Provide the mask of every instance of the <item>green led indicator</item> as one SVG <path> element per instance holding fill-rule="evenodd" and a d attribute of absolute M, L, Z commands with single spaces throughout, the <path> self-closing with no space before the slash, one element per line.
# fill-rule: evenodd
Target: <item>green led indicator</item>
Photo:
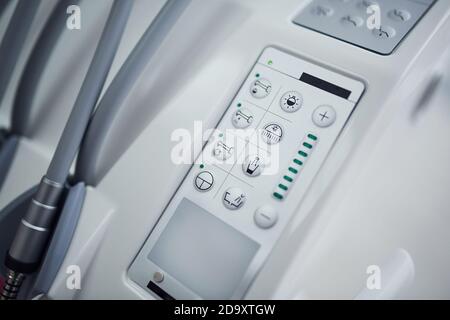
<path fill-rule="evenodd" d="M 260 76 L 260 74 L 258 73 L 255 75 L 258 79 Z"/>
<path fill-rule="evenodd" d="M 240 108 L 242 105 L 241 103 L 238 103 L 237 106 L 238 107 Z"/>
<path fill-rule="evenodd" d="M 298 173 L 298 170 L 294 169 L 296 168 L 289 167 L 289 169 L 288 170 L 293 173 L 296 174 Z"/>
<path fill-rule="evenodd" d="M 202 163 L 200 166 L 201 170 L 202 169 L 205 167 Z"/>
<path fill-rule="evenodd" d="M 306 142 L 304 142 L 303 145 L 304 146 L 309 149 L 312 149 L 313 146 L 310 144 Z"/>
<path fill-rule="evenodd" d="M 293 162 L 300 166 L 303 165 L 303 162 L 297 159 L 294 159 Z"/>
<path fill-rule="evenodd" d="M 318 140 L 317 139 L 317 137 L 311 134 L 308 134 L 308 138 L 309 138 L 314 141 Z"/>
<path fill-rule="evenodd" d="M 302 157 L 306 157 L 309 155 L 303 151 L 299 151 L 299 153 L 298 151 L 299 155 L 304 156 Z"/>
<path fill-rule="evenodd" d="M 220 133 L 219 136 L 221 138 L 224 136 L 223 133 Z"/>
<path fill-rule="evenodd" d="M 273 61 L 272 60 L 268 60 L 267 64 L 270 65 L 274 64 L 273 63 Z"/>
<path fill-rule="evenodd" d="M 280 200 L 284 199 L 282 198 L 284 197 L 280 194 L 276 192 L 273 194 L 274 197 Z"/>
<path fill-rule="evenodd" d="M 278 187 L 283 190 L 286 191 L 288 190 L 288 187 L 282 184 L 279 184 Z"/>
<path fill-rule="evenodd" d="M 284 179 L 289 182 L 293 182 L 293 179 L 292 178 L 288 176 L 284 176 Z"/>

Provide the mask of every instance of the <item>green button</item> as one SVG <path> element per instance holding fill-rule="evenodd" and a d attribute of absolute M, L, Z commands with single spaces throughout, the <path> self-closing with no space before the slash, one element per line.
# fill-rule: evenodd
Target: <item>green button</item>
<path fill-rule="evenodd" d="M 273 196 L 278 199 L 281 200 L 283 199 L 283 196 L 280 194 L 276 192 L 272 194 L 274 195 Z"/>
<path fill-rule="evenodd" d="M 294 159 L 293 162 L 300 166 L 303 165 L 303 162 L 297 159 Z"/>
<path fill-rule="evenodd" d="M 304 157 L 308 157 L 308 154 L 303 151 L 299 151 L 298 154 Z"/>
<path fill-rule="evenodd" d="M 299 171 L 294 168 L 290 167 L 289 166 L 289 171 L 295 174 L 299 173 L 297 172 Z"/>
<path fill-rule="evenodd" d="M 288 176 L 284 176 L 283 178 L 287 181 L 289 182 L 293 182 L 293 178 L 292 178 Z"/>
<path fill-rule="evenodd" d="M 317 139 L 317 137 L 311 134 L 308 134 L 308 138 L 314 141 L 318 140 Z"/>
<path fill-rule="evenodd" d="M 304 142 L 303 145 L 304 146 L 309 149 L 312 149 L 313 147 L 311 144 Z"/>

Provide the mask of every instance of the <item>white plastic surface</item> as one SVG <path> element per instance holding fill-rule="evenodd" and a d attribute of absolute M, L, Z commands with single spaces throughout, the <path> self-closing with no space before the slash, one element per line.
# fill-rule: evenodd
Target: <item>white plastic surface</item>
<path fill-rule="evenodd" d="M 66 269 L 62 269 L 49 298 L 75 297 L 79 299 L 97 298 L 152 299 L 151 295 L 129 279 L 126 272 L 191 166 L 172 164 L 170 156 L 175 142 L 171 141 L 171 133 L 178 128 L 193 129 L 194 120 L 202 120 L 205 128 L 215 127 L 261 52 L 267 46 L 276 45 L 300 57 L 365 80 L 367 91 L 320 170 L 290 224 L 246 294 L 245 298 L 355 298 L 365 286 L 368 266 L 374 264 L 382 265 L 398 247 L 406 249 L 414 260 L 415 276 L 407 291 L 395 298 L 449 298 L 450 268 L 448 225 L 449 156 L 448 145 L 448 97 L 443 98 L 433 109 L 424 110 L 421 117 L 412 122 L 410 114 L 432 75 L 431 65 L 438 60 L 450 40 L 449 1 L 438 1 L 391 56 L 384 57 L 294 25 L 291 20 L 309 2 L 296 0 L 272 1 L 199 0 L 194 2 L 175 28 L 171 38 L 167 40 L 158 61 L 148 67 L 127 103 L 134 107 L 148 107 L 148 101 L 163 105 L 164 109 L 145 128 L 96 190 L 89 189 L 78 228 L 64 266 L 79 262 L 77 257 L 82 254 L 89 262 L 89 268 L 82 268 L 83 281 L 81 290 L 70 291 L 65 287 Z M 44 166 L 30 166 L 30 154 L 39 155 L 47 162 L 51 155 L 52 143 L 47 140 L 22 145 L 4 190 L 8 196 L 2 196 L 2 206 L 21 189 L 32 185 Z M 87 240 L 97 233 L 94 227 L 99 223 L 99 216 L 109 216 L 95 244 Z M 58 125 L 46 125 L 50 132 Z M 139 36 L 130 30 L 133 39 Z M 427 152 L 418 152 L 418 145 Z M 414 161 L 420 163 L 418 171 Z M 7 117 L 2 110 L 2 120 Z"/>

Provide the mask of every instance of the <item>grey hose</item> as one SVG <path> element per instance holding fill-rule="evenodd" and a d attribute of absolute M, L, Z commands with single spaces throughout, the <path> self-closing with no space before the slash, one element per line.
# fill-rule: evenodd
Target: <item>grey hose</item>
<path fill-rule="evenodd" d="M 102 90 L 114 58 L 132 6 L 133 0 L 116 0 L 111 10 L 111 13 L 97 49 L 68 121 L 65 127 L 47 172 L 47 178 L 57 183 L 64 184 L 69 174 L 71 165 L 77 153 L 90 118 Z"/>
<path fill-rule="evenodd" d="M 16 7 L 0 46 L 0 62 L 1 66 L 0 79 L 0 102 L 3 100 L 4 94 L 10 82 L 11 77 L 18 60 L 38 8 L 41 1 L 20 0 Z"/>
<path fill-rule="evenodd" d="M 38 86 L 41 81 L 42 76 L 47 66 L 53 50 L 64 31 L 67 17 L 66 10 L 69 5 L 78 5 L 81 0 L 60 0 L 47 21 L 32 51 L 22 74 L 16 93 L 12 112 L 11 127 L 10 131 L 14 134 L 21 136 L 25 136 L 28 123 L 28 118 L 30 115 L 30 109 L 33 104 Z"/>
<path fill-rule="evenodd" d="M 4 12 L 7 8 L 11 2 L 10 0 L 1 0 L 0 3 L 0 17 L 2 16 Z"/>
<path fill-rule="evenodd" d="M 5 260 L 5 264 L 8 269 L 6 282 L 0 295 L 0 299 L 16 299 L 25 275 L 35 272 L 38 268 L 55 224 L 64 195 L 64 187 L 69 171 L 72 162 L 78 149 L 91 114 L 98 99 L 117 50 L 127 22 L 133 4 L 133 0 L 115 0 L 93 59 L 73 109 L 58 145 L 46 176 L 44 176 L 25 213 L 18 228 Z"/>
<path fill-rule="evenodd" d="M 146 31 L 121 68 L 104 95 L 91 121 L 80 151 L 77 161 L 76 178 L 87 183 L 93 183 L 89 177 L 95 176 L 96 164 L 109 129 L 119 111 L 121 106 L 135 83 L 144 70 L 146 66 L 155 54 L 179 18 L 191 2 L 191 0 L 168 0 L 157 16 Z"/>

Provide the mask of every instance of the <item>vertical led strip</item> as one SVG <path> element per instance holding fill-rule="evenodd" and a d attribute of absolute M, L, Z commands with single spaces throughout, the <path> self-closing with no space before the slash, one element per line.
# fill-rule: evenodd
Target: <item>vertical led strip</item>
<path fill-rule="evenodd" d="M 283 176 L 281 180 L 274 190 L 273 195 L 277 200 L 281 200 L 285 199 L 289 191 L 292 187 L 300 173 L 303 169 L 312 153 L 318 141 L 318 139 L 316 135 L 309 133 L 303 140 L 299 149 L 293 158 L 286 172 Z"/>

